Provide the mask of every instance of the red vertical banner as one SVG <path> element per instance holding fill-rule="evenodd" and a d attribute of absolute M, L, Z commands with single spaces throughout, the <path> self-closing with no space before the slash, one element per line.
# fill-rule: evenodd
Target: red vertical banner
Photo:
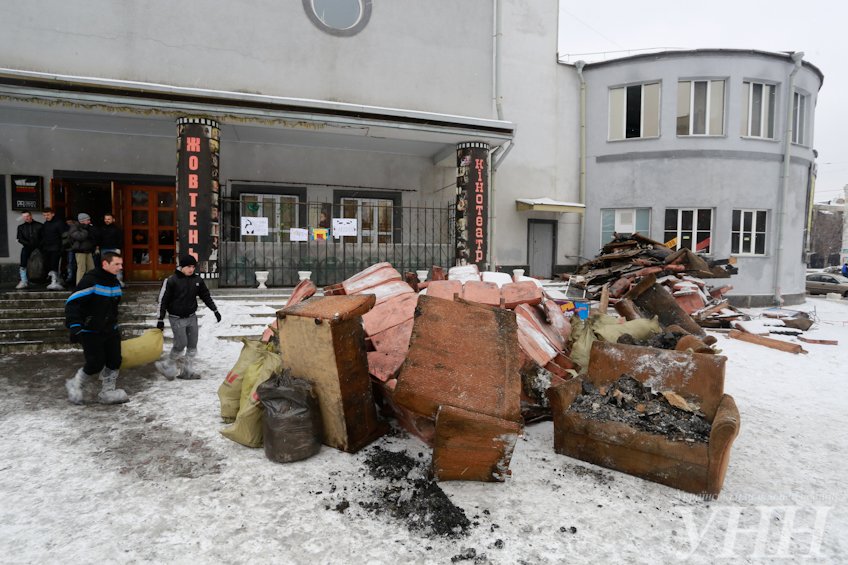
<path fill-rule="evenodd" d="M 456 265 L 476 264 L 481 271 L 488 267 L 487 261 L 489 244 L 488 239 L 489 181 L 489 144 L 482 142 L 465 142 L 457 145 L 457 190 L 456 213 L 456 240 L 455 259 Z"/>
<path fill-rule="evenodd" d="M 180 255 L 192 254 L 198 262 L 198 272 L 205 278 L 218 278 L 217 253 L 220 232 L 218 207 L 219 197 L 219 174 L 218 170 L 220 141 L 220 132 L 217 122 L 203 118 L 181 118 L 177 120 L 178 134 L 177 171 L 177 211 L 178 251 Z"/>

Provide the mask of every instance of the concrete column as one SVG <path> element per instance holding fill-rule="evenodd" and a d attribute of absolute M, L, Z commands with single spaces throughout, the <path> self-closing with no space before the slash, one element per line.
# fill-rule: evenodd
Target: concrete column
<path fill-rule="evenodd" d="M 843 223 L 841 251 L 840 252 L 840 264 L 843 264 L 848 261 L 848 185 L 843 186 L 844 196 L 843 215 L 842 219 Z"/>
<path fill-rule="evenodd" d="M 177 120 L 178 143 L 177 160 L 177 249 L 179 255 L 190 254 L 197 258 L 200 276 L 207 279 L 218 279 L 218 251 L 220 234 L 219 213 L 219 165 L 220 131 L 217 121 L 198 117 L 182 117 Z"/>
<path fill-rule="evenodd" d="M 456 234 L 455 265 L 476 264 L 480 270 L 486 270 L 488 266 L 485 260 L 488 256 L 489 236 L 488 216 L 490 195 L 489 188 L 489 144 L 482 142 L 465 142 L 457 144 L 457 191 L 455 236 Z"/>

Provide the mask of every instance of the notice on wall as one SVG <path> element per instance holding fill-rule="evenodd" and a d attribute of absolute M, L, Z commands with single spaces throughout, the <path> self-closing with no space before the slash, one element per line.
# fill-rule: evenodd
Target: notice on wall
<path fill-rule="evenodd" d="M 268 217 L 241 217 L 241 236 L 267 236 L 269 232 L 268 227 Z"/>
<path fill-rule="evenodd" d="M 332 233 L 335 238 L 346 236 L 357 236 L 357 220 L 354 218 L 332 218 Z"/>
<path fill-rule="evenodd" d="M 290 228 L 290 241 L 308 241 L 309 237 L 309 230 L 306 228 Z"/>
<path fill-rule="evenodd" d="M 42 207 L 42 182 L 43 178 L 38 176 L 11 175 L 11 188 L 12 192 L 11 197 L 12 210 L 17 211 L 39 211 Z"/>

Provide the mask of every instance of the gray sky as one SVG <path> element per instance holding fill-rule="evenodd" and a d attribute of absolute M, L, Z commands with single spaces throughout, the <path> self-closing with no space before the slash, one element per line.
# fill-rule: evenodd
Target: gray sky
<path fill-rule="evenodd" d="M 848 32 L 848 3 L 843 0 L 809 0 L 803 3 L 775 0 L 767 2 L 715 0 L 708 2 L 649 0 L 602 0 L 590 3 L 571 0 L 560 0 L 559 55 L 622 51 L 655 48 L 732 48 L 774 51 L 804 51 L 806 60 L 818 67 L 824 74 L 824 83 L 819 95 L 815 116 L 814 148 L 818 150 L 818 173 L 815 201 L 822 202 L 842 194 L 842 187 L 848 183 L 848 149 L 842 139 L 842 132 L 848 133 Z M 582 56 L 587 62 L 598 59 Z"/>

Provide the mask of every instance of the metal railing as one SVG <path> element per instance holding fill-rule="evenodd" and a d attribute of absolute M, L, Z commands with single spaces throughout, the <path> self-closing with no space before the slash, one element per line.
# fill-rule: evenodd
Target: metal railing
<path fill-rule="evenodd" d="M 356 206 L 357 236 L 335 237 L 330 227 L 327 239 L 315 239 L 315 228 L 319 228 L 320 211 L 336 210 L 333 215 L 340 214 L 340 206 L 317 202 L 281 203 L 264 201 L 262 208 L 246 209 L 243 200 L 221 199 L 221 237 L 218 268 L 220 286 L 256 286 L 255 271 L 269 271 L 268 286 L 294 286 L 299 280 L 298 271 L 311 271 L 311 279 L 320 287 L 337 283 L 375 263 L 387 261 L 401 272 L 430 269 L 434 265 L 445 267 L 453 265 L 455 252 L 454 239 L 455 207 L 449 204 L 441 207 L 425 206 L 391 206 L 387 214 L 373 215 L 370 223 L 361 219 L 373 213 L 374 206 L 362 205 Z M 269 221 L 268 236 L 241 235 L 241 217 L 245 214 L 251 217 L 266 217 Z M 292 241 L 291 228 L 307 228 L 309 241 Z M 351 206 L 345 206 L 348 217 L 352 215 Z"/>

